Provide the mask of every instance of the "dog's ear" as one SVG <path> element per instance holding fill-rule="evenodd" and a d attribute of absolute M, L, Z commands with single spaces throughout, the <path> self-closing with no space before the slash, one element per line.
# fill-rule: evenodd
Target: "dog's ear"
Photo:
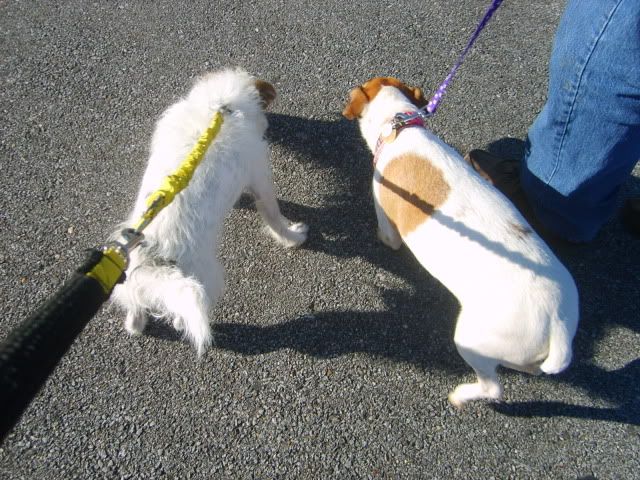
<path fill-rule="evenodd" d="M 417 107 L 421 108 L 427 105 L 428 102 L 424 95 L 422 90 L 418 87 L 414 87 L 413 90 L 413 102 Z"/>
<path fill-rule="evenodd" d="M 419 108 L 424 107 L 428 103 L 421 89 L 417 87 L 411 87 L 401 83 L 400 88 L 405 95 L 411 102 Z"/>
<path fill-rule="evenodd" d="M 268 82 L 258 79 L 257 78 L 254 82 L 257 90 L 260 96 L 262 109 L 265 109 L 275 100 L 276 96 L 276 91 L 274 87 Z"/>
<path fill-rule="evenodd" d="M 362 87 L 358 87 L 350 91 L 350 99 L 342 113 L 343 116 L 349 120 L 354 120 L 355 118 L 359 118 L 365 106 L 369 101 L 369 99 L 366 94 Z"/>

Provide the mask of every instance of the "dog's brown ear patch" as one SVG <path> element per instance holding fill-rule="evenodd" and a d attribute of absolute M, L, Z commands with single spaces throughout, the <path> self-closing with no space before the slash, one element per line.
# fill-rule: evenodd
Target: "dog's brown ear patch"
<path fill-rule="evenodd" d="M 342 113 L 343 116 L 349 120 L 354 120 L 355 118 L 359 118 L 365 106 L 369 101 L 369 98 L 365 92 L 362 87 L 358 87 L 351 90 L 350 94 L 350 98 L 345 108 Z"/>
<path fill-rule="evenodd" d="M 419 108 L 423 107 L 428 103 L 421 89 L 417 87 L 410 87 L 402 84 L 400 88 L 407 97 Z"/>
<path fill-rule="evenodd" d="M 403 238 L 428 220 L 433 214 L 446 200 L 450 191 L 450 186 L 446 181 L 441 170 L 433 165 L 428 158 L 408 152 L 393 159 L 385 166 L 380 182 L 379 202 L 381 207 L 390 220 L 396 227 Z"/>
<path fill-rule="evenodd" d="M 261 99 L 261 105 L 265 110 L 275 99 L 277 94 L 275 89 L 272 84 L 263 80 L 257 79 L 254 82 L 259 94 Z"/>

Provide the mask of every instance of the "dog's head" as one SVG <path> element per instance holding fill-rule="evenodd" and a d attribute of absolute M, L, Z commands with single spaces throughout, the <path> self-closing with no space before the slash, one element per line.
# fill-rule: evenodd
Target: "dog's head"
<path fill-rule="evenodd" d="M 263 80 L 257 79 L 253 81 L 258 92 L 260 99 L 260 103 L 263 109 L 266 109 L 275 99 L 277 94 L 275 89 L 272 84 Z"/>
<path fill-rule="evenodd" d="M 427 104 L 426 100 L 421 89 L 417 87 L 412 87 L 405 84 L 399 80 L 393 77 L 376 77 L 355 88 L 350 91 L 348 103 L 342 113 L 344 117 L 350 120 L 361 117 L 362 112 L 367 104 L 372 101 L 382 88 L 386 86 L 394 87 L 401 91 L 407 98 L 419 108 L 421 108 Z"/>

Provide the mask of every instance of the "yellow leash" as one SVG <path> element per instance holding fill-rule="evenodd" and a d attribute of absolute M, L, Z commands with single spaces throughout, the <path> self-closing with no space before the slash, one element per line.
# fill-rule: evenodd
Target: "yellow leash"
<path fill-rule="evenodd" d="M 147 198 L 147 209 L 133 228 L 140 232 L 158 215 L 160 211 L 172 202 L 176 195 L 182 191 L 188 184 L 192 177 L 195 170 L 200 163 L 213 140 L 217 135 L 223 123 L 223 117 L 222 113 L 218 111 L 207 129 L 201 136 L 192 150 L 186 158 L 174 172 L 165 177 L 160 187 Z"/>
<path fill-rule="evenodd" d="M 139 245 L 143 238 L 142 232 L 161 211 L 172 202 L 179 193 L 187 187 L 196 169 L 201 162 L 212 142 L 218 134 L 224 121 L 223 113 L 218 111 L 189 154 L 176 170 L 164 178 L 161 186 L 147 198 L 147 208 L 133 228 L 124 229 L 121 233 L 121 239 L 102 247 L 102 258 L 86 275 L 97 280 L 107 295 L 111 292 L 128 266 L 128 260 L 129 252 Z"/>

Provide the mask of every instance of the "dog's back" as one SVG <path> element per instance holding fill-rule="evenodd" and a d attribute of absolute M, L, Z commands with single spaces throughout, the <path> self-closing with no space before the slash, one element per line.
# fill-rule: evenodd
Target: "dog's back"
<path fill-rule="evenodd" d="M 224 284 L 223 270 L 216 256 L 216 246 L 227 214 L 252 179 L 252 162 L 262 162 L 268 159 L 267 145 L 263 137 L 267 125 L 253 77 L 240 70 L 224 70 L 199 79 L 188 96 L 169 107 L 161 116 L 154 131 L 149 160 L 129 223 L 134 224 L 147 207 L 147 197 L 183 162 L 218 111 L 224 111 L 224 121 L 218 134 L 195 171 L 188 185 L 154 220 L 145 230 L 145 243 L 132 254 L 126 282 L 115 290 L 113 299 L 128 311 L 125 326 L 132 333 L 141 333 L 148 314 L 169 319 L 177 329 L 185 332 L 201 354 L 210 341 L 207 313 L 212 303 L 222 292 Z"/>
<path fill-rule="evenodd" d="M 187 156 L 211 121 L 216 111 L 225 110 L 224 122 L 215 140 L 211 145 L 188 186 L 163 213 L 165 218 L 180 210 L 180 215 L 197 216 L 197 222 L 193 222 L 201 231 L 203 224 L 214 228 L 220 226 L 222 220 L 249 181 L 252 161 L 258 161 L 268 155 L 267 145 L 263 138 L 267 125 L 252 78 L 244 72 L 233 70 L 226 70 L 204 76 L 198 81 L 187 97 L 168 108 L 157 123 L 152 140 L 150 156 L 131 218 L 135 219 L 145 210 L 147 196 L 160 185 L 164 177 L 174 171 Z M 164 225 L 162 215 L 146 231 L 147 236 L 157 235 L 166 238 L 174 227 L 172 220 L 169 226 Z M 209 205 L 209 208 L 192 211 L 181 211 L 193 203 Z"/>
<path fill-rule="evenodd" d="M 427 129 L 412 129 L 403 132 L 403 139 L 388 146 L 378 168 L 382 174 L 377 186 L 379 198 L 384 202 L 384 188 L 402 199 L 402 190 L 413 193 L 402 200 L 406 211 L 397 213 L 402 222 L 395 222 L 405 243 L 423 266 L 459 299 L 462 308 L 456 330 L 456 343 L 493 357 L 504 365 L 539 365 L 546 373 L 556 373 L 567 367 L 571 359 L 571 344 L 578 322 L 578 293 L 571 275 L 506 197 L 479 177 L 455 151 Z M 396 159 L 413 163 L 400 181 L 394 178 L 392 162 Z"/>

